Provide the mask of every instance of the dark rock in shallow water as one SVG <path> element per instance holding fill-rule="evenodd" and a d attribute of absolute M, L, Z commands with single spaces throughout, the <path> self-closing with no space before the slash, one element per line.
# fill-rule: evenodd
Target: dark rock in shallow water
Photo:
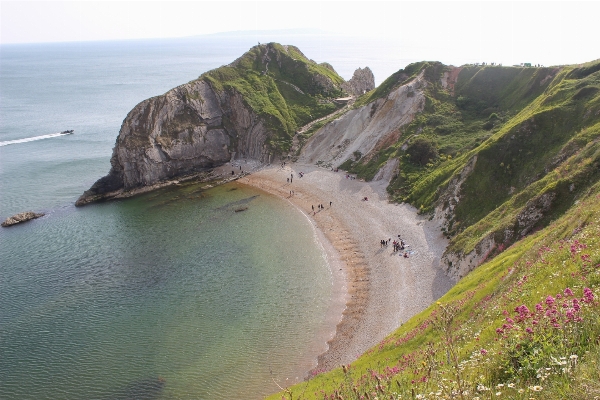
<path fill-rule="evenodd" d="M 35 213 L 31 211 L 26 212 L 20 213 L 6 219 L 1 225 L 3 227 L 7 227 L 24 222 L 44 216 L 46 214 L 40 213 Z"/>
<path fill-rule="evenodd" d="M 153 400 L 161 397 L 161 395 L 166 383 L 164 378 L 160 377 L 152 378 L 148 378 L 142 379 L 132 382 L 126 386 L 118 389 L 107 398 L 112 400 Z"/>

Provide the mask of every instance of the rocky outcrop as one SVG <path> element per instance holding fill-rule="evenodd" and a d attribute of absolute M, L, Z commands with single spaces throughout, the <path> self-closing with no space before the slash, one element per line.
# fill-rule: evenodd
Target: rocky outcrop
<path fill-rule="evenodd" d="M 20 213 L 6 219 L 1 225 L 3 227 L 7 227 L 11 226 L 44 216 L 45 214 L 41 213 L 37 213 L 30 211 L 26 212 Z"/>
<path fill-rule="evenodd" d="M 197 80 L 171 90 L 164 95 L 146 100 L 136 106 L 127 116 L 122 125 L 111 159 L 111 169 L 108 175 L 100 179 L 78 199 L 76 205 L 81 205 L 108 197 L 113 197 L 116 192 L 127 191 L 144 186 L 151 186 L 163 181 L 205 171 L 230 161 L 234 155 L 238 158 L 264 159 L 267 131 L 261 118 L 246 105 L 241 95 L 234 91 L 217 92 L 205 80 Z"/>
<path fill-rule="evenodd" d="M 361 68 L 356 69 L 351 79 L 341 85 L 342 89 L 346 92 L 350 94 L 355 96 L 359 96 L 375 88 L 375 82 L 374 75 L 368 66 L 363 69 Z"/>
<path fill-rule="evenodd" d="M 463 184 L 473 171 L 477 162 L 478 156 L 474 155 L 467 163 L 461 171 L 452 178 L 444 191 L 437 200 L 434 212 L 434 218 L 445 230 L 449 230 L 449 226 L 452 224 L 454 217 L 454 210 L 460 201 L 460 192 Z"/>
<path fill-rule="evenodd" d="M 556 197 L 556 193 L 552 192 L 547 192 L 528 201 L 515 218 L 511 225 L 497 232 L 492 231 L 479 241 L 473 250 L 468 253 L 447 251 L 442 258 L 442 264 L 447 275 L 457 282 L 468 273 L 487 260 L 492 253 L 501 251 L 501 249 L 511 244 L 532 232 L 541 219 L 544 218 L 551 209 L 552 203 Z"/>

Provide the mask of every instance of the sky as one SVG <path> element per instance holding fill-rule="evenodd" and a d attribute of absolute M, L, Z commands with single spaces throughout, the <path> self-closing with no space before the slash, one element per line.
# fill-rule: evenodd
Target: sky
<path fill-rule="evenodd" d="M 349 1 L 284 1 L 272 2 L 250 1 L 11 1 L 0 1 L 0 44 L 89 41 L 182 37 L 236 31 L 255 31 L 310 28 L 336 34 L 393 41 L 405 59 L 432 60 L 458 65 L 469 62 L 492 62 L 510 65 L 526 62 L 553 65 L 582 63 L 600 58 L 600 50 L 597 18 L 600 13 L 600 1 L 573 2 L 529 1 L 438 1 L 353 2 Z"/>

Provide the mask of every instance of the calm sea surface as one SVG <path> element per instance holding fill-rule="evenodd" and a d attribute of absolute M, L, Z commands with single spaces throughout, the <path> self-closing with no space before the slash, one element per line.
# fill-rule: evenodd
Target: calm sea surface
<path fill-rule="evenodd" d="M 25 210 L 47 212 L 46 217 L 0 232 L 0 399 L 127 399 L 132 398 L 257 399 L 278 389 L 273 379 L 283 386 L 308 372 L 336 323 L 329 318 L 333 293 L 331 273 L 309 220 L 286 202 L 235 183 L 205 191 L 194 185 L 165 189 L 131 199 L 74 208 L 74 200 L 96 180 L 108 172 L 110 154 L 123 119 L 138 102 L 194 79 L 206 71 L 232 61 L 254 44 L 255 38 L 237 35 L 170 40 L 32 45 L 5 45 L 0 47 L 0 219 Z M 300 35 L 262 39 L 298 45 L 311 59 L 330 62 L 347 80 L 356 67 L 368 65 L 375 71 L 378 82 L 404 65 L 384 61 L 385 56 L 369 45 L 370 53 L 359 53 L 361 47 L 346 40 Z M 76 134 L 56 137 L 54 133 L 73 128 Z M 234 212 L 240 206 L 248 207 L 248 211 Z"/>

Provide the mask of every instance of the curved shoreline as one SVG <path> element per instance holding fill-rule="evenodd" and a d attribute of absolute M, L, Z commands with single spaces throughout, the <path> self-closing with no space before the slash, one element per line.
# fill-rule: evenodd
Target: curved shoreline
<path fill-rule="evenodd" d="M 417 214 L 416 209 L 408 205 L 388 203 L 384 182 L 373 182 L 367 183 L 347 178 L 344 172 L 337 173 L 311 165 L 293 164 L 282 168 L 278 166 L 268 166 L 239 179 L 238 183 L 250 185 L 289 201 L 307 215 L 319 232 L 333 273 L 337 269 L 344 269 L 345 287 L 334 287 L 338 292 L 345 289 L 345 308 L 337 325 L 333 338 L 327 342 L 328 349 L 318 357 L 317 366 L 310 374 L 332 369 L 351 362 L 396 329 L 405 321 L 428 306 L 453 286 L 451 280 L 444 275 L 439 266 L 439 260 L 447 244 L 438 227 Z M 410 246 L 411 254 L 408 258 L 400 257 L 392 251 L 392 246 L 382 247 L 377 244 L 382 239 L 395 239 L 399 233 Z M 333 278 L 336 285 L 344 285 L 343 280 Z M 286 182 L 292 173 L 293 183 Z M 302 170 L 304 178 L 298 177 Z M 323 205 L 323 209 L 318 208 L 319 203 Z"/>

